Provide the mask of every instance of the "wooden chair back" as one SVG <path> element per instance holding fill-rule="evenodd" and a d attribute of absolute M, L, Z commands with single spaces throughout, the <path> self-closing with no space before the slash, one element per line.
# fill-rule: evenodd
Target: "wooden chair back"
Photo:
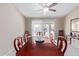
<path fill-rule="evenodd" d="M 27 43 L 28 39 L 29 33 L 27 30 L 24 34 L 24 42 Z"/>
<path fill-rule="evenodd" d="M 14 47 L 17 52 L 23 47 L 23 44 L 22 37 L 18 37 L 14 39 Z"/>
<path fill-rule="evenodd" d="M 64 54 L 67 48 L 67 41 L 63 36 L 59 36 L 58 39 L 57 46 L 60 51 L 64 53 L 62 54 Z"/>

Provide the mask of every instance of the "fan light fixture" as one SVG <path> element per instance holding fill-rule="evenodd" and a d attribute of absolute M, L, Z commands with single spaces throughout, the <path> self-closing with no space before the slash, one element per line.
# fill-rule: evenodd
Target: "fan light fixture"
<path fill-rule="evenodd" d="M 45 13 L 49 11 L 47 7 L 44 7 L 43 11 L 45 12 Z"/>
<path fill-rule="evenodd" d="M 41 11 L 41 10 L 45 13 L 43 14 L 46 14 L 50 11 L 56 12 L 56 10 L 51 8 L 55 6 L 59 3 L 52 3 L 49 5 L 46 3 L 45 2 L 43 6 L 43 4 L 38 4 L 43 7 L 41 8 L 43 9 L 38 9 L 37 11 Z"/>
<path fill-rule="evenodd" d="M 46 13 L 47 15 L 48 10 L 49 11 L 47 7 L 44 7 L 43 11 L 45 15 Z"/>

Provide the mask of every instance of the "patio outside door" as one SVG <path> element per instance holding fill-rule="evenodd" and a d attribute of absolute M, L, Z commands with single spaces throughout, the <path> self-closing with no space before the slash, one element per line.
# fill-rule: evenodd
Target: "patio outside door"
<path fill-rule="evenodd" d="M 37 34 L 37 32 L 42 32 L 44 36 L 45 37 L 49 37 L 50 33 L 52 33 L 53 35 L 53 40 L 55 35 L 54 36 L 54 25 L 56 24 L 52 23 L 35 23 L 33 24 L 32 25 L 32 36 L 36 36 Z"/>

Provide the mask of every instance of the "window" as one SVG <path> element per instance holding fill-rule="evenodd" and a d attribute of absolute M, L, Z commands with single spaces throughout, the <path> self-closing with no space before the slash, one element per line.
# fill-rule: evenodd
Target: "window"
<path fill-rule="evenodd" d="M 74 19 L 76 20 L 72 20 L 72 31 L 79 31 L 79 19 Z"/>
<path fill-rule="evenodd" d="M 55 27 L 54 29 L 55 23 L 53 21 L 52 23 L 50 22 L 46 23 L 48 22 L 39 22 L 41 21 L 38 22 L 34 21 L 36 22 L 32 22 L 32 36 L 37 36 L 37 32 L 42 32 L 44 37 L 49 37 L 50 33 L 51 35 L 52 33 L 53 37 L 56 35 L 54 35 L 54 31 Z M 54 38 L 53 38 L 53 39 L 54 39 Z"/>

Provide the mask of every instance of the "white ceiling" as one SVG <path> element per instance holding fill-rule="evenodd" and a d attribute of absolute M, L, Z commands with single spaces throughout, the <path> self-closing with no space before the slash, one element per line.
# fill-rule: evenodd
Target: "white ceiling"
<path fill-rule="evenodd" d="M 47 14 L 44 14 L 43 11 L 38 11 L 36 10 L 43 8 L 38 4 L 40 3 L 17 3 L 16 5 L 15 3 L 16 9 L 17 7 L 20 11 L 21 12 L 25 15 L 23 16 L 30 17 L 52 17 L 50 18 L 59 17 L 63 17 L 73 10 L 78 4 L 79 3 L 59 3 L 55 6 L 51 8 L 56 9 L 56 12 L 49 11 Z"/>

